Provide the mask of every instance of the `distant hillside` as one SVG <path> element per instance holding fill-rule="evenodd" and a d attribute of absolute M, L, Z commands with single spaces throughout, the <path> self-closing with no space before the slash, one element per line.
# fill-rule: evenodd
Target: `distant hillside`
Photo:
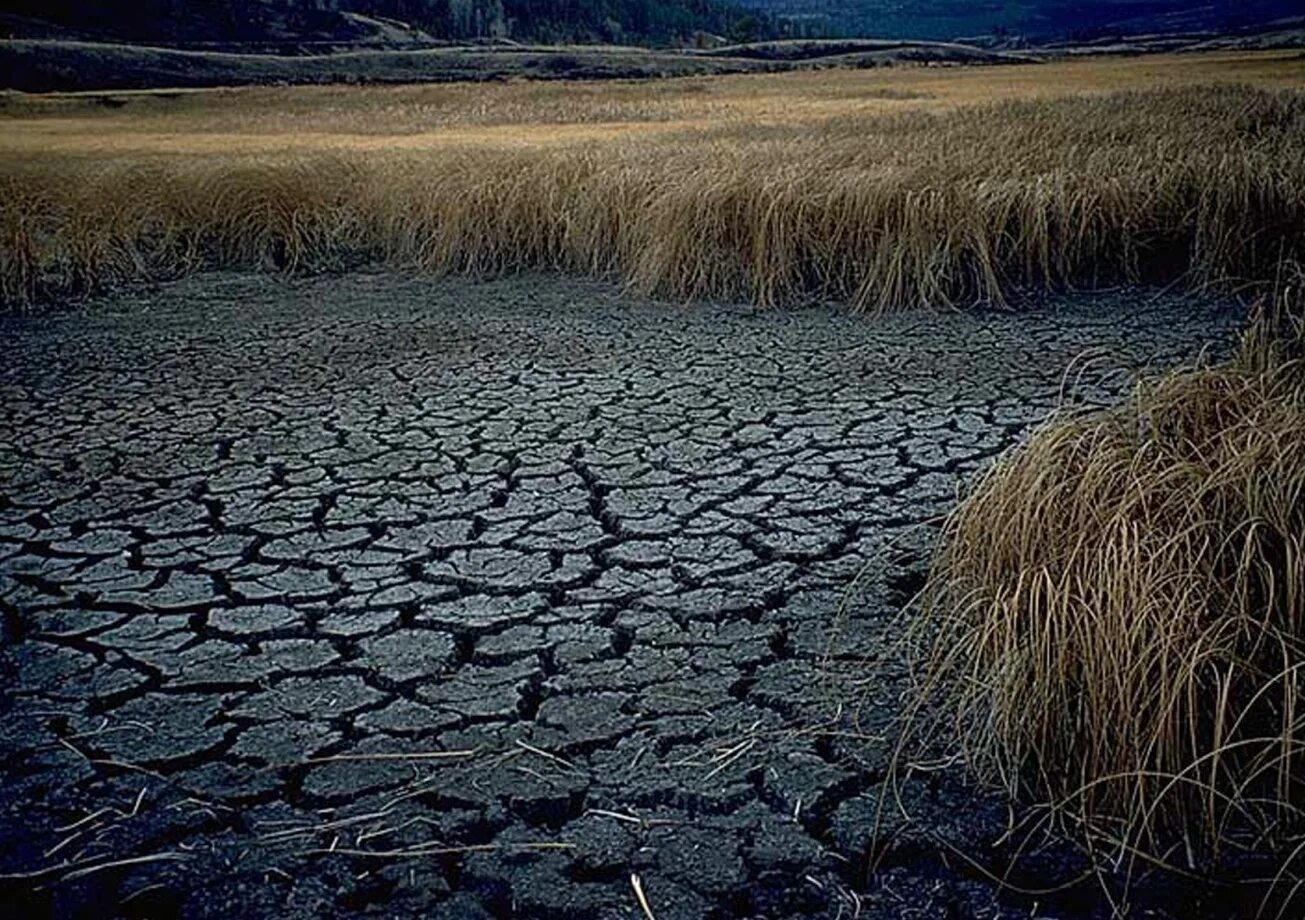
<path fill-rule="evenodd" d="M 745 4 L 779 20 L 780 29 L 793 34 L 938 39 L 985 35 L 1018 36 L 1037 42 L 1152 33 L 1206 31 L 1225 32 L 1252 27 L 1305 13 L 1300 0 L 1071 0 L 744 0 Z"/>
<path fill-rule="evenodd" d="M 756 42 L 781 37 L 867 37 L 896 40 L 943 40 L 994 37 L 1016 45 L 1165 33 L 1234 32 L 1305 14 L 1300 0 L 901 0 L 0 0 L 0 38 L 114 42 L 237 52 L 319 53 L 327 50 L 421 47 L 488 39 L 526 43 L 590 43 L 677 46 Z"/>
<path fill-rule="evenodd" d="M 47 38 L 0 41 L 0 89 L 30 92 L 143 90 L 277 84 L 341 84 L 476 81 L 510 79 L 626 79 L 770 72 L 812 68 L 889 66 L 897 64 L 964 64 L 1031 63 L 1029 55 L 949 43 L 864 41 L 860 40 L 764 42 L 705 50 L 651 49 L 631 46 L 475 44 L 403 49 L 375 48 L 311 55 L 253 54 Z M 115 106 L 121 102 L 106 94 L 103 104 Z M 0 91 L 0 114 L 9 101 Z"/>
<path fill-rule="evenodd" d="M 727 0 L 97 0 L 0 0 L 0 37 L 114 41 L 175 47 L 255 45 L 360 45 L 398 45 L 484 38 L 537 42 L 591 42 L 661 44 L 686 43 L 717 35 L 750 42 L 773 34 L 765 17 Z"/>

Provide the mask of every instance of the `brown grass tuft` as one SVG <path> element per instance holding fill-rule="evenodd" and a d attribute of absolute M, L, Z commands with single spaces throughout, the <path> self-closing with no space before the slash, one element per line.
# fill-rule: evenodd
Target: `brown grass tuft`
<path fill-rule="evenodd" d="M 1115 409 L 1055 418 L 983 476 L 947 522 L 923 600 L 928 649 L 924 662 L 924 699 L 944 702 L 972 767 L 1016 796 L 1055 804 L 1064 816 L 1128 851 L 1162 856 L 1175 841 L 1186 841 L 1197 858 L 1218 859 L 1232 842 L 1271 851 L 1305 828 L 1305 531 L 1305 331 L 1299 310 L 1305 301 L 1299 276 L 1284 296 L 1296 308 L 1258 316 L 1229 362 L 1183 369 L 1141 386 L 1130 403 Z"/>

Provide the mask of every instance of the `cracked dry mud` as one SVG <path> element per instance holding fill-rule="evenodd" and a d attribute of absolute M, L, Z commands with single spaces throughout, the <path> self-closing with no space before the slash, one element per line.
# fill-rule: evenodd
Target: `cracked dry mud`
<path fill-rule="evenodd" d="M 930 536 L 920 525 L 951 506 L 958 485 L 1063 399 L 1115 400 L 1140 366 L 1169 363 L 1228 336 L 1238 317 L 1224 305 L 1119 293 L 1055 300 L 1033 312 L 860 317 L 822 308 L 787 312 L 646 303 L 602 284 L 533 277 L 481 283 L 363 274 L 296 281 L 219 274 L 101 301 L 85 312 L 0 319 L 5 359 L 0 370 L 0 875 L 0 912 L 18 916 L 604 918 L 641 916 L 629 879 L 636 872 L 658 919 L 713 918 L 864 916 L 1027 916 L 1031 903 L 996 889 L 949 848 L 984 855 L 1005 814 L 949 773 L 903 787 L 913 823 L 888 810 L 874 844 L 874 822 L 904 684 L 895 618 L 922 578 Z M 1089 913 L 1070 898 L 1041 900 L 1043 912 Z M 838 604 L 864 571 L 845 618 Z"/>

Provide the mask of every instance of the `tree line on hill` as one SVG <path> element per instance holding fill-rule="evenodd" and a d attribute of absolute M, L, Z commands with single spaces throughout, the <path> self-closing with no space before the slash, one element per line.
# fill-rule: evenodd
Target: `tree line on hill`
<path fill-rule="evenodd" d="M 699 32 L 750 40 L 768 33 L 767 25 L 759 16 L 732 3 L 715 0 L 338 0 L 340 7 L 408 22 L 440 38 L 497 37 L 552 41 L 618 41 L 635 39 L 659 41 L 682 39 Z"/>
<path fill-rule="evenodd" d="M 213 43 L 338 42 L 356 41 L 369 37 L 364 27 L 346 14 L 353 13 L 390 20 L 436 39 L 450 40 L 496 38 L 536 42 L 588 42 L 674 44 L 715 36 L 745 42 L 775 35 L 771 19 L 728 0 L 108 0 L 0 0 L 0 13 L 64 30 L 73 37 L 101 37 L 115 40 L 173 45 Z"/>

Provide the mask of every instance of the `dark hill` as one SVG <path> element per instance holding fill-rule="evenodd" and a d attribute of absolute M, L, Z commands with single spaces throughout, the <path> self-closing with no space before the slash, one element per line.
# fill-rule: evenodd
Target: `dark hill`
<path fill-rule="evenodd" d="M 323 45 L 397 45 L 492 38 L 529 42 L 583 42 L 669 44 L 718 35 L 751 41 L 772 34 L 765 19 L 728 0 L 103 0 L 0 0 L 0 33 L 12 38 L 55 38 L 122 42 L 170 47 L 287 47 Z"/>
<path fill-rule="evenodd" d="M 1224 32 L 1261 27 L 1285 17 L 1300 16 L 1305 10 L 1300 0 L 1074 0 L 745 0 L 745 4 L 777 18 L 782 30 L 813 35 L 860 36 L 923 39 L 952 39 L 962 36 L 1017 36 L 1035 42 L 1156 33 L 1205 31 Z"/>

